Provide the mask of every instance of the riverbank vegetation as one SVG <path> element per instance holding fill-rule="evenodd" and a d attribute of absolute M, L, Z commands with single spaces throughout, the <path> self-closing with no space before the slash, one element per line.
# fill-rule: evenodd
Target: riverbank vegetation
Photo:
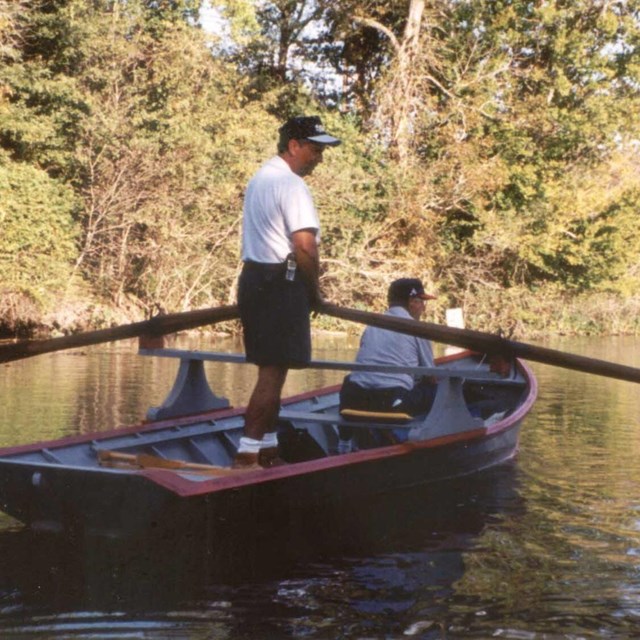
<path fill-rule="evenodd" d="M 243 191 L 250 174 L 275 151 L 276 129 L 288 115 L 320 113 L 328 130 L 344 139 L 309 180 L 322 220 L 323 292 L 330 302 L 381 311 L 390 279 L 415 274 L 438 296 L 431 319 L 442 323 L 446 307 L 462 307 L 469 327 L 523 337 L 555 333 L 640 333 L 640 235 L 637 222 L 640 197 L 640 1 L 632 0 L 527 1 L 523 0 L 263 0 L 221 0 L 213 8 L 195 0 L 0 0 L 0 325 L 5 336 L 48 330 L 69 332 L 141 319 L 159 310 L 178 311 L 233 303 L 239 267 L 239 239 Z"/>

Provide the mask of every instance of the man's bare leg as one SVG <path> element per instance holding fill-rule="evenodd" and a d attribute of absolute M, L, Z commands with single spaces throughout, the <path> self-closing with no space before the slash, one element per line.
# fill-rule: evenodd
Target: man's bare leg
<path fill-rule="evenodd" d="M 260 443 L 266 433 L 277 451 L 277 440 L 275 436 L 275 432 L 280 406 L 282 390 L 289 368 L 275 365 L 258 366 L 258 378 L 250 399 L 245 416 L 244 436 L 242 438 L 234 466 L 246 466 L 253 463 L 257 464 L 257 454 L 260 449 Z"/>
<path fill-rule="evenodd" d="M 245 416 L 244 436 L 260 440 L 266 432 L 274 431 L 280 407 L 282 389 L 288 373 L 288 368 L 274 365 L 268 365 L 258 367 L 258 378 L 250 399 Z"/>

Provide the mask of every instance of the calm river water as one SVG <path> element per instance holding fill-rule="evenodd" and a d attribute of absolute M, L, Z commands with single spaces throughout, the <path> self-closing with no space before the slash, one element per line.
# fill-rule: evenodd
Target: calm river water
<path fill-rule="evenodd" d="M 244 567 L 240 557 L 229 575 L 190 562 L 179 548 L 151 561 L 146 548 L 123 557 L 107 548 L 74 548 L 57 541 L 35 539 L 17 523 L 0 513 L 0 638 L 240 640 L 304 639 L 499 638 L 527 639 L 640 638 L 640 395 L 636 385 L 532 363 L 540 385 L 540 398 L 523 427 L 520 456 L 514 463 L 449 486 L 438 495 L 421 490 L 379 496 L 374 502 L 357 505 L 343 522 L 325 522 L 302 538 L 271 541 Z M 50 355 L 0 366 L 0 445 L 5 446 L 134 423 L 169 392 L 178 365 L 173 360 L 138 357 L 134 343 L 124 343 Z M 640 367 L 640 340 L 631 338 L 557 340 L 545 346 Z M 251 366 L 207 365 L 211 387 L 237 405 L 245 402 L 256 375 Z M 315 357 L 323 359 L 351 359 L 355 341 L 327 336 L 316 339 Z M 286 385 L 288 393 L 339 381 L 340 373 L 295 372 Z M 222 341 L 205 345 L 182 340 L 178 346 L 238 351 L 238 347 Z"/>

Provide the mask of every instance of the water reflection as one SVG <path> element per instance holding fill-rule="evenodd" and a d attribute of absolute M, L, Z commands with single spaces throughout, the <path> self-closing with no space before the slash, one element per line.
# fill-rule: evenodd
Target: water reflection
<path fill-rule="evenodd" d="M 536 366 L 541 391 L 539 399 L 523 430 L 518 467 L 522 475 L 521 493 L 528 507 L 519 517 L 505 521 L 500 528 L 488 528 L 481 538 L 486 553 L 466 555 L 467 569 L 450 603 L 455 617 L 467 621 L 474 632 L 470 637 L 497 635 L 512 637 L 527 633 L 534 637 L 637 637 L 640 626 L 640 611 L 637 605 L 640 586 L 638 507 L 640 501 L 639 430 L 640 401 L 634 385 L 577 373 L 568 374 L 549 367 Z M 612 354 L 592 348 L 590 356 L 613 359 Z M 626 363 L 637 359 L 637 352 L 628 348 Z"/>
<path fill-rule="evenodd" d="M 19 637 L 24 633 L 71 632 L 77 637 L 103 632 L 118 633 L 149 632 L 152 638 L 197 637 L 197 630 L 207 628 L 207 638 L 362 637 L 386 627 L 402 635 L 408 628 L 419 634 L 440 629 L 446 618 L 446 603 L 465 571 L 465 553 L 473 549 L 487 524 L 522 512 L 525 507 L 517 491 L 517 472 L 511 464 L 478 476 L 475 482 L 449 482 L 439 486 L 373 496 L 369 500 L 345 505 L 339 513 L 311 510 L 295 514 L 287 521 L 269 520 L 261 531 L 236 530 L 232 541 L 226 540 L 224 555 L 217 552 L 215 540 L 209 545 L 187 530 L 182 532 L 181 544 L 168 547 L 160 542 L 138 541 L 134 545 L 94 540 L 68 545 L 55 538 L 34 538 L 25 531 L 0 534 L 0 557 L 6 558 L 0 582 L 0 636 Z"/>
<path fill-rule="evenodd" d="M 640 399 L 636 385 L 533 364 L 540 386 L 539 400 L 523 426 L 520 455 L 515 464 L 433 493 L 429 488 L 373 497 L 336 514 L 313 511 L 265 524 L 260 531 L 238 531 L 223 544 L 208 546 L 197 533 L 189 532 L 168 548 L 143 541 L 124 547 L 37 541 L 7 517 L 0 515 L 0 638 L 36 637 L 193 639 L 368 638 L 627 638 L 640 637 Z M 160 404 L 172 386 L 178 363 L 168 360 L 137 357 L 134 344 L 122 343 L 75 353 L 45 356 L 0 367 L 0 443 L 8 445 L 137 422 L 150 406 Z M 631 337 L 606 340 L 557 341 L 547 346 L 633 366 L 640 366 L 640 343 Z M 217 393 L 229 397 L 233 404 L 243 404 L 254 383 L 252 367 L 212 366 L 209 376 Z M 339 381 L 343 374 L 297 372 L 288 380 L 287 394 Z M 318 347 L 316 358 L 349 359 L 356 342 L 336 339 Z M 237 351 L 239 346 L 216 342 L 206 348 Z M 197 341 L 177 345 L 198 348 Z"/>

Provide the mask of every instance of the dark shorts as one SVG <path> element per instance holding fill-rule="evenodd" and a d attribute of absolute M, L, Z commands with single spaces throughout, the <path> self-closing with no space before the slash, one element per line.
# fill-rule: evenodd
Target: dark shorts
<path fill-rule="evenodd" d="M 244 264 L 239 280 L 238 301 L 243 330 L 247 361 L 260 365 L 274 365 L 298 368 L 307 366 L 311 358 L 310 307 L 308 292 L 299 273 L 293 281 L 285 280 L 285 265 L 258 265 L 254 263 Z"/>

